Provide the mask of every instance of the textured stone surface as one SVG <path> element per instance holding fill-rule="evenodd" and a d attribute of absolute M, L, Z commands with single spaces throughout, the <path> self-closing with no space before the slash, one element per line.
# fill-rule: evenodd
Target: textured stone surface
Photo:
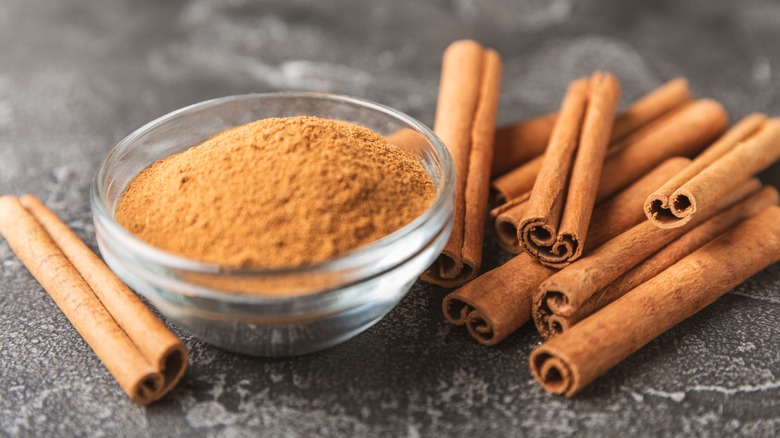
<path fill-rule="evenodd" d="M 88 204 L 88 187 L 97 164 L 119 140 L 144 123 L 184 105 L 224 95 L 276 90 L 316 90 L 360 96 L 390 105 L 431 123 L 433 119 L 441 51 L 453 39 L 472 36 L 498 49 L 506 59 L 500 120 L 508 121 L 556 108 L 568 80 L 597 68 L 612 70 L 624 82 L 624 102 L 677 74 L 690 77 L 695 94 L 722 100 L 734 119 L 756 110 L 780 115 L 780 44 L 780 5 L 773 1 L 645 1 L 639 2 L 551 0 L 481 2 L 476 0 L 380 2 L 371 1 L 173 2 L 4 1 L 0 13 L 0 193 L 34 193 L 52 207 L 92 247 L 95 243 Z M 0 435 L 215 436 L 298 436 L 331 435 L 388 436 L 585 434 L 778 436 L 780 425 L 780 264 L 753 277 L 704 311 L 661 336 L 571 400 L 548 395 L 532 380 L 527 364 L 528 353 L 541 339 L 528 326 L 496 348 L 479 347 L 462 329 L 444 323 L 439 307 L 445 290 L 418 284 L 388 317 L 359 337 L 323 353 L 288 359 L 260 359 L 226 353 L 181 333 L 191 352 L 191 369 L 169 397 L 148 409 L 133 405 L 41 288 L 2 242 L 0 253 Z M 764 173 L 765 180 L 780 182 L 779 167 Z M 488 266 L 496 266 L 504 256 L 493 255 Z M 489 241 L 489 253 L 500 254 Z"/>

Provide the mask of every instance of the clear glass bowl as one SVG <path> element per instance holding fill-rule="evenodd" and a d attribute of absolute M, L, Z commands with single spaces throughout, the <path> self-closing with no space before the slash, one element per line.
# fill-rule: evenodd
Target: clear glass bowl
<path fill-rule="evenodd" d="M 338 344 L 367 329 L 388 313 L 408 291 L 417 278 L 438 256 L 448 239 L 452 226 L 454 171 L 450 156 L 441 141 L 423 124 L 404 114 L 373 102 L 342 96 L 314 93 L 268 93 L 227 97 L 203 102 L 178 110 L 149 123 L 131 134 L 114 148 L 98 169 L 91 193 L 91 204 L 98 245 L 105 261 L 122 280 L 152 303 L 162 313 L 200 339 L 231 351 L 259 356 L 278 356 L 310 353 Z M 116 208 L 124 190 L 136 175 L 155 161 L 187 149 L 226 129 L 264 118 L 309 115 L 355 123 L 372 129 L 417 156 L 437 187 L 437 196 L 431 207 L 411 223 L 384 238 L 327 262 L 292 269 L 237 269 L 199 262 L 171 254 L 143 242 L 120 226 L 114 219 Z"/>

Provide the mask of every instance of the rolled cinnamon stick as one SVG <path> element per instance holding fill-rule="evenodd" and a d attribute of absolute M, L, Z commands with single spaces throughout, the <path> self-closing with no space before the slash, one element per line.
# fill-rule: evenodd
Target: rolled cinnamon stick
<path fill-rule="evenodd" d="M 497 344 L 507 336 L 526 323 L 530 318 L 531 299 L 539 284 L 555 272 L 555 270 L 539 264 L 526 252 L 515 257 L 505 264 L 482 275 L 446 296 L 442 304 L 445 318 L 456 325 L 465 325 L 470 335 L 481 344 L 488 346 Z"/>
<path fill-rule="evenodd" d="M 647 216 L 651 223 L 662 228 L 673 228 L 683 226 L 699 211 L 712 204 L 734 187 L 735 183 L 767 168 L 780 158 L 780 118 L 768 119 L 762 114 L 752 114 L 742 120 L 694 160 L 690 167 L 675 177 L 649 196 L 644 206 Z"/>
<path fill-rule="evenodd" d="M 497 130 L 493 165 L 494 177 L 499 174 L 505 174 L 492 180 L 491 186 L 496 193 L 495 200 L 497 205 L 530 191 L 541 166 L 543 152 L 546 147 L 556 119 L 557 114 L 546 115 L 509 125 Z M 692 99 L 687 80 L 679 77 L 662 85 L 634 102 L 616 118 L 610 140 L 610 147 L 615 146 L 635 132 L 686 104 Z"/>
<path fill-rule="evenodd" d="M 164 396 L 179 379 L 186 368 L 187 352 L 179 340 L 166 328 L 152 314 L 69 229 L 36 199 L 30 196 L 22 197 L 24 205 L 15 197 L 3 195 L 0 199 L 0 231 L 18 257 L 45 289 L 111 373 L 125 392 L 137 403 L 148 404 Z"/>
<path fill-rule="evenodd" d="M 566 317 L 573 316 L 592 297 L 599 291 L 633 268 L 671 242 L 721 210 L 741 201 L 760 190 L 762 184 L 754 179 L 743 184 L 736 190 L 721 199 L 717 204 L 709 206 L 696 220 L 687 226 L 671 230 L 658 228 L 646 221 L 640 223 L 597 248 L 585 258 L 579 260 L 553 275 L 542 283 L 534 296 L 532 304 L 532 316 L 537 329 L 543 337 L 549 338 L 557 327 L 548 320 L 551 315 Z"/>
<path fill-rule="evenodd" d="M 529 198 L 526 212 L 518 227 L 518 232 L 523 248 L 543 264 L 552 266 L 570 263 L 581 256 L 596 197 L 604 159 L 620 94 L 620 87 L 617 79 L 607 73 L 597 72 L 591 78 L 578 80 L 571 85 L 565 98 L 536 182 Z"/>
<path fill-rule="evenodd" d="M 647 259 L 642 262 L 590 297 L 569 316 L 550 314 L 548 322 L 549 337 L 558 335 L 639 285 L 659 274 L 664 270 L 734 226 L 749 218 L 754 216 L 770 206 L 777 205 L 780 200 L 777 190 L 769 185 L 745 200 L 731 207 L 684 234 Z"/>
<path fill-rule="evenodd" d="M 546 391 L 570 397 L 643 346 L 677 324 L 709 305 L 735 286 L 766 267 L 780 260 L 780 207 L 772 206 L 752 218 L 748 219 L 581 322 L 559 336 L 555 337 L 533 350 L 530 357 L 530 365 L 533 375 Z"/>
<path fill-rule="evenodd" d="M 633 181 L 664 160 L 672 156 L 691 156 L 703 149 L 725 129 L 728 119 L 725 109 L 717 102 L 707 99 L 701 99 L 686 105 L 635 133 L 610 149 L 605 160 L 597 197 L 597 202 L 607 198 Z M 521 196 L 491 211 L 495 233 L 500 246 L 509 252 L 517 253 L 521 251 L 518 233 L 518 226 L 528 207 L 528 196 Z"/>
<path fill-rule="evenodd" d="M 498 128 L 495 133 L 494 150 L 491 173 L 493 177 L 501 175 L 521 165 L 542 154 L 546 147 L 557 117 L 557 113 L 549 113 L 540 116 L 518 122 Z"/>
<path fill-rule="evenodd" d="M 484 345 L 495 345 L 529 320 L 531 316 L 531 299 L 539 284 L 556 271 L 540 264 L 527 254 L 521 254 L 502 266 L 486 273 L 446 296 L 442 305 L 445 318 L 455 325 L 466 325 L 469 332 L 476 340 Z M 597 208 L 594 214 L 594 225 L 590 231 L 588 244 L 595 247 L 643 220 L 645 215 L 641 212 L 641 204 L 648 192 L 660 181 L 664 181 L 687 166 L 691 160 L 677 157 L 666 161 L 631 186 Z M 601 220 L 605 217 L 612 217 L 611 221 Z"/>
<path fill-rule="evenodd" d="M 478 275 L 481 264 L 482 247 L 489 186 L 489 179 L 501 76 L 501 59 L 494 50 L 484 48 L 474 41 L 462 40 L 451 44 L 444 53 L 441 80 L 434 130 L 451 152 L 455 166 L 456 180 L 453 230 L 449 241 L 439 258 L 421 277 L 424 281 L 448 287 L 460 286 Z"/>
<path fill-rule="evenodd" d="M 524 195 L 526 200 L 529 196 L 543 163 L 544 154 L 535 157 L 505 174 L 495 179 L 491 183 L 491 188 L 493 192 L 493 205 L 499 207 L 509 200 L 516 200 Z"/>
<path fill-rule="evenodd" d="M 611 141 L 620 142 L 643 127 L 679 108 L 693 99 L 688 82 L 685 78 L 674 78 L 645 95 L 636 101 L 616 118 L 612 133 Z"/>
<path fill-rule="evenodd" d="M 161 397 L 168 393 L 179 380 L 186 370 L 188 353 L 185 346 L 113 272 L 60 219 L 33 195 L 25 195 L 19 198 L 20 202 L 43 228 L 69 261 L 80 274 L 119 326 L 124 331 L 144 357 L 163 375 L 164 381 L 157 396 Z"/>

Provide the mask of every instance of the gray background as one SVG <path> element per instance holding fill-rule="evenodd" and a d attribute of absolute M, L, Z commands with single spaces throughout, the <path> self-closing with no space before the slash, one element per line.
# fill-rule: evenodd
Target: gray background
<path fill-rule="evenodd" d="M 773 1 L 575 1 L 570 0 L 496 1 L 324 1 L 226 2 L 39 1 L 6 0 L 0 4 L 0 193 L 33 193 L 45 201 L 94 249 L 95 242 L 88 204 L 88 186 L 98 163 L 119 140 L 146 122 L 187 104 L 226 95 L 277 90 L 315 90 L 360 96 L 398 108 L 430 124 L 434 115 L 441 51 L 454 39 L 471 36 L 499 50 L 506 60 L 500 119 L 505 122 L 555 109 L 569 80 L 598 68 L 613 71 L 623 82 L 625 103 L 677 74 L 689 77 L 694 93 L 723 101 L 734 120 L 754 110 L 779 115 L 780 5 Z M 467 435 L 617 434 L 778 435 L 780 425 L 780 264 L 758 274 L 705 310 L 654 341 L 571 400 L 546 394 L 534 381 L 527 366 L 528 352 L 541 341 L 528 325 L 494 349 L 478 346 L 462 329 L 445 324 L 439 307 L 446 290 L 418 284 L 391 314 L 367 332 L 334 349 L 303 357 L 273 360 L 232 355 L 180 333 L 191 352 L 191 366 L 180 385 L 164 400 L 146 409 L 132 404 L 41 288 L 2 241 L 0 251 L 0 435 L 229 436 L 395 435 L 402 436 Z M 489 268 L 506 258 L 488 241 Z M 777 167 L 764 176 L 779 181 Z"/>

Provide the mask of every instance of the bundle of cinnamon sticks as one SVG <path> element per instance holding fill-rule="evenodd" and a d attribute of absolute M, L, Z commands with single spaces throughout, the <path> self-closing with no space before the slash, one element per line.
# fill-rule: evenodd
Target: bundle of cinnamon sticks
<path fill-rule="evenodd" d="M 457 288 L 445 297 L 442 305 L 445 318 L 454 325 L 463 325 L 480 344 L 495 345 L 531 319 L 546 342 L 531 353 L 530 364 L 534 376 L 547 391 L 570 396 L 654 338 L 712 302 L 751 275 L 780 260 L 780 198 L 776 189 L 763 184 L 753 176 L 780 159 L 780 119 L 753 113 L 725 132 L 729 119 L 723 106 L 712 99 L 694 99 L 684 78 L 672 79 L 620 111 L 616 111 L 621 89 L 617 78 L 608 73 L 599 72 L 572 81 L 557 113 L 546 114 L 488 132 L 483 129 L 440 133 L 446 145 L 471 145 L 468 156 L 455 150 L 456 171 L 480 162 L 479 170 L 460 171 L 459 182 L 473 190 L 470 196 L 456 198 L 457 210 L 488 211 L 484 200 L 493 199 L 489 213 L 455 218 L 458 235 L 452 239 L 470 259 L 452 258 L 440 266 L 470 266 L 468 274 L 440 282 L 428 275 L 422 279 Z M 447 61 L 466 46 L 482 48 L 473 42 L 456 42 L 446 51 L 437 114 L 437 127 L 460 122 L 452 116 L 455 96 L 471 89 L 485 90 L 485 73 L 471 75 L 456 87 Z M 517 255 L 503 266 L 480 274 L 482 238 L 476 238 L 487 222 L 503 250 Z M 481 117 L 480 123 L 494 122 L 497 104 L 492 87 L 488 99 L 481 99 L 480 113 L 491 114 L 491 121 Z M 501 79 L 490 75 L 489 83 L 497 87 Z M 491 175 L 491 194 L 484 180 Z M 465 118 L 475 127 L 477 117 Z M 471 234 L 470 244 L 459 236 Z"/>

